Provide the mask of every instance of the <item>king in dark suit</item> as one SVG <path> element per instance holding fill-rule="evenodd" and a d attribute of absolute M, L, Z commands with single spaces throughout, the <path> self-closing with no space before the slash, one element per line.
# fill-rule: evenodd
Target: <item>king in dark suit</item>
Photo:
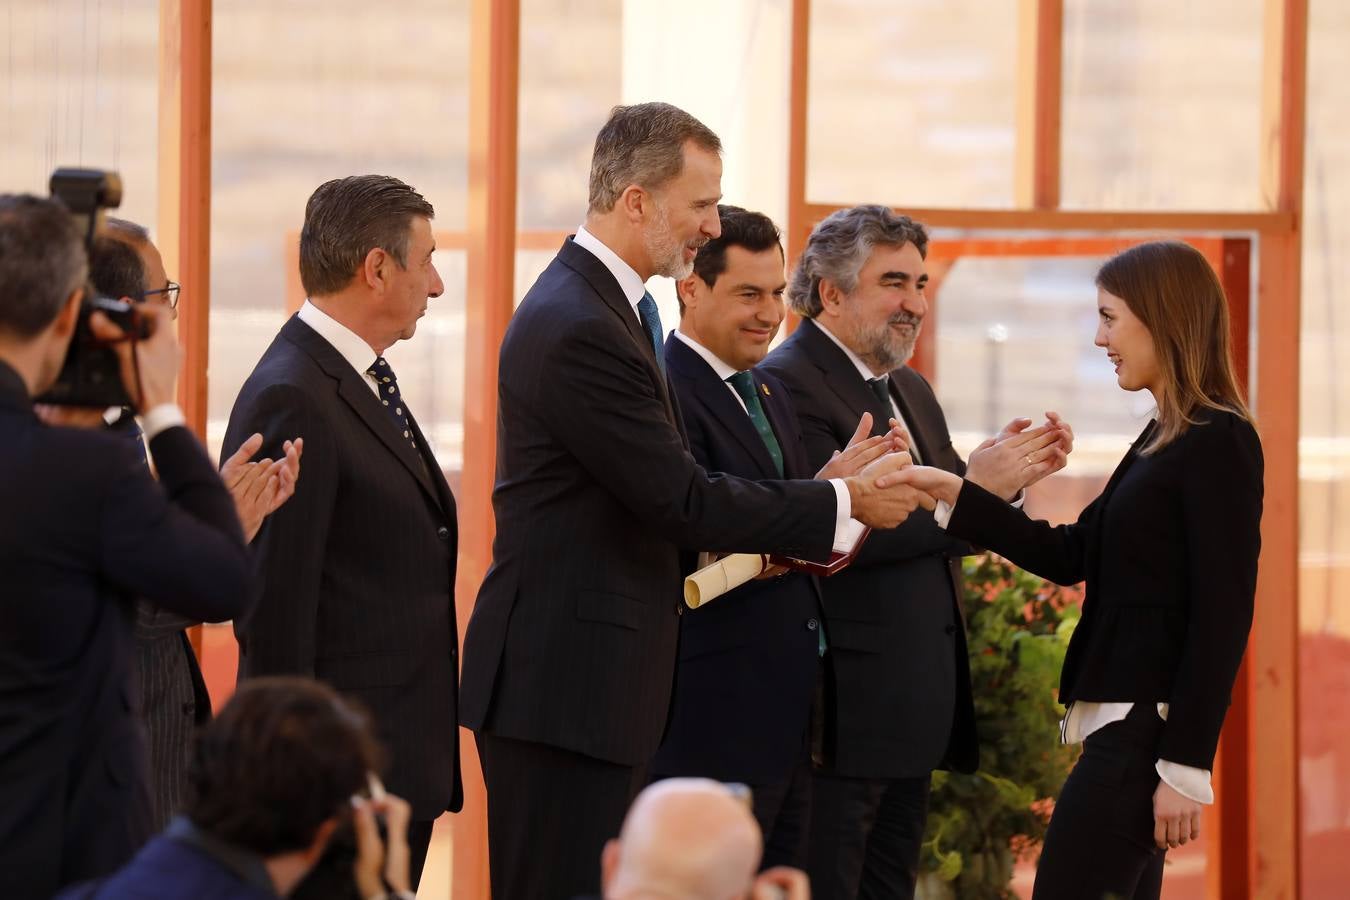
<path fill-rule="evenodd" d="M 705 472 L 689 453 L 658 351 L 661 332 L 655 303 L 642 285 L 655 274 L 686 278 L 699 247 L 719 234 L 720 144 L 712 132 L 682 111 L 660 103 L 617 108 L 596 139 L 587 225 L 568 241 L 525 296 L 505 336 L 500 356 L 495 551 L 465 638 L 461 721 L 477 733 L 488 795 L 491 871 L 494 898 L 566 897 L 598 891 L 600 850 L 618 832 L 625 810 L 642 785 L 668 720 L 681 604 L 681 550 L 769 551 L 820 559 L 829 555 L 840 519 L 894 525 L 912 510 L 919 496 L 879 494 L 870 475 L 835 481 L 753 481 Z M 879 469 L 908 462 L 898 456 L 872 464 Z"/>
<path fill-rule="evenodd" d="M 409 833 L 414 884 L 420 874 L 435 817 L 461 806 L 456 720 L 457 636 L 453 593 L 457 556 L 456 508 L 453 496 L 383 353 L 397 341 L 412 336 L 429 300 L 442 294 L 443 285 L 433 265 L 432 206 L 406 184 L 384 176 L 356 176 L 320 185 L 308 202 L 300 249 L 301 276 L 310 299 L 283 327 L 246 382 L 232 411 L 222 451 L 230 454 L 254 431 L 270 436 L 303 433 L 311 461 L 290 503 L 266 521 L 254 542 L 261 590 L 249 615 L 236 621 L 242 679 L 281 673 L 315 677 L 362 701 L 373 713 L 379 737 L 389 751 L 387 784 L 413 806 Z M 280 443 L 262 449 L 274 459 Z"/>
<path fill-rule="evenodd" d="M 961 557 L 974 549 L 940 529 L 929 512 L 919 511 L 894 530 L 872 532 L 851 568 L 822 582 L 829 643 L 825 700 L 825 732 L 814 786 L 809 865 L 814 896 L 824 898 L 913 896 L 932 769 L 944 767 L 970 773 L 979 763 L 965 637 L 959 602 Z M 906 428 L 915 460 L 967 476 L 1012 500 L 1026 484 L 1027 456 L 1054 442 L 1056 432 L 1045 427 L 1023 432 L 1030 420 L 1017 420 L 998 442 L 972 456 L 970 472 L 953 448 L 944 415 L 927 381 L 907 366 L 927 305 L 924 295 L 927 236 L 922 226 L 881 206 L 860 206 L 828 216 L 814 229 L 789 287 L 792 306 L 806 321 L 767 358 L 762 368 L 786 381 L 795 401 L 811 464 L 821 464 L 849 438 L 861 412 L 871 412 L 877 425 L 896 419 Z"/>

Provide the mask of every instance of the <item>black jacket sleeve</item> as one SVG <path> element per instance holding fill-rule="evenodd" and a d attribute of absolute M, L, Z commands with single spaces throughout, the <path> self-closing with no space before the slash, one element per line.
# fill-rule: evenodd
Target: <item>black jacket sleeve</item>
<path fill-rule="evenodd" d="M 1188 558 L 1189 615 L 1184 647 L 1159 748 L 1160 759 L 1204 769 L 1210 769 L 1253 618 L 1263 499 L 1263 461 L 1259 440 L 1250 424 L 1234 416 L 1216 416 L 1208 423 L 1195 425 L 1189 430 L 1184 465 L 1182 501 Z"/>
<path fill-rule="evenodd" d="M 233 501 L 206 453 L 188 429 L 174 426 L 158 434 L 149 444 L 160 477 L 157 485 L 145 466 L 129 449 L 115 463 L 113 473 L 100 504 L 100 529 L 103 537 L 100 566 L 117 584 L 162 608 L 199 621 L 223 621 L 242 613 L 249 598 L 249 577 L 246 550 Z"/>

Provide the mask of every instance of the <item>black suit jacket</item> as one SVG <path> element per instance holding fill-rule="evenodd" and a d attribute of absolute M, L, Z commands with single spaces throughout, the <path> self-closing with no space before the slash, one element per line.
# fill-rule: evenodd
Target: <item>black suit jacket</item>
<path fill-rule="evenodd" d="M 217 621 L 239 614 L 248 598 L 248 564 L 233 502 L 203 450 L 187 428 L 168 428 L 149 442 L 161 479 L 157 485 L 127 439 L 109 432 L 47 427 L 37 420 L 19 375 L 0 362 L 0 678 L 0 864 L 6 897 L 50 897 L 58 886 L 108 873 L 124 863 L 150 834 L 145 746 L 135 712 L 138 699 L 132 664 L 134 597 L 139 596 L 198 620 Z"/>
<path fill-rule="evenodd" d="M 243 386 L 233 409 L 222 450 L 226 458 L 255 430 L 266 437 L 262 455 L 280 458 L 282 440 L 299 435 L 305 442 L 304 468 L 292 499 L 267 519 L 252 544 L 259 576 L 259 595 L 251 612 L 234 623 L 240 646 L 240 678 L 293 673 L 318 678 L 367 705 L 389 755 L 387 786 L 411 803 L 415 820 L 431 819 L 462 804 L 455 709 L 457 637 L 454 598 L 457 547 L 455 502 L 422 434 L 409 415 L 420 454 L 397 429 L 367 381 L 327 341 L 297 317 L 290 318 Z"/>
<path fill-rule="evenodd" d="M 1011 512 L 973 484 L 964 484 L 947 527 L 999 552 L 1025 568 L 1061 585 L 1087 581 L 1082 617 L 1071 638 L 1062 673 L 1059 701 L 1170 703 L 1159 748 L 1160 759 L 1209 770 L 1252 622 L 1263 497 L 1263 460 L 1259 438 L 1251 424 L 1231 413 L 1205 409 L 1182 436 L 1152 455 L 1139 454 L 1155 426 L 1150 423 L 1110 479 L 1103 493 L 1085 509 L 1075 524 L 1055 527 Z"/>
<path fill-rule="evenodd" d="M 918 777 L 941 765 L 970 772 L 979 764 L 965 637 L 959 602 L 960 580 L 959 558 L 974 550 L 937 527 L 930 512 L 918 509 L 896 529 L 872 531 L 855 562 L 844 572 L 821 581 L 829 640 L 825 758 L 830 769 L 844 775 L 875 778 Z M 873 413 L 875 434 L 883 434 L 894 412 L 883 407 L 847 356 L 812 320 L 806 320 L 761 366 L 787 382 L 801 421 L 810 465 L 823 466 L 834 450 L 844 448 L 864 410 Z M 960 474 L 966 467 L 952 447 L 944 415 L 930 387 L 919 374 L 904 366 L 891 374 L 891 391 L 911 429 L 911 435 L 924 462 Z"/>
<path fill-rule="evenodd" d="M 829 484 L 814 482 L 754 482 L 705 472 L 688 453 L 678 416 L 651 343 L 614 277 L 596 257 L 569 238 L 527 294 L 508 328 L 500 354 L 494 557 L 466 633 L 461 710 L 463 725 L 497 735 L 548 744 L 624 765 L 645 765 L 657 749 L 668 715 L 681 604 L 681 550 L 768 551 L 824 559 L 831 548 L 836 500 Z"/>
<path fill-rule="evenodd" d="M 655 774 L 699 776 L 755 784 L 784 781 L 803 757 L 818 663 L 819 595 L 815 579 L 802 573 L 751 583 L 683 616 L 670 727 L 651 767 Z M 706 361 L 674 335 L 667 340 L 665 354 L 670 382 L 677 396 L 694 458 L 707 470 L 760 479 L 780 478 L 765 446 L 747 414 Z M 799 424 L 786 387 L 774 377 L 754 371 L 762 404 L 782 451 L 785 476 L 808 479 L 814 475 L 807 464 Z"/>

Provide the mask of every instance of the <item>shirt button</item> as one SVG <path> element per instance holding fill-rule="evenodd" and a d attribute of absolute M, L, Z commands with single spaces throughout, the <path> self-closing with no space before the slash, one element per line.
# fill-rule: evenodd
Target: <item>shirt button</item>
<path fill-rule="evenodd" d="M 819 626 L 819 621 L 815 618 L 810 618 L 806 623 L 806 627 L 808 630 L 815 631 Z"/>
<path fill-rule="evenodd" d="M 447 526 L 440 526 L 437 530 L 437 535 L 440 540 L 449 540 L 450 532 Z"/>

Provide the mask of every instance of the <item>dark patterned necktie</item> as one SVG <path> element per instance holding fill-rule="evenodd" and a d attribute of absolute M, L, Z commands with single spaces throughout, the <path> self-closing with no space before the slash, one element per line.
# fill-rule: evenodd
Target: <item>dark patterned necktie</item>
<path fill-rule="evenodd" d="M 877 397 L 886 413 L 886 419 L 888 420 L 894 416 L 894 410 L 889 390 L 889 376 L 887 375 L 872 379 L 868 382 L 873 392 Z"/>
<path fill-rule="evenodd" d="M 644 292 L 642 299 L 638 302 L 637 307 L 642 326 L 652 344 L 660 370 L 664 373 L 665 369 L 664 353 L 662 347 L 662 325 L 656 303 L 650 293 Z"/>
<path fill-rule="evenodd" d="M 377 383 L 379 397 L 383 406 L 394 422 L 397 429 L 416 451 L 417 446 L 412 431 L 406 407 L 402 399 L 395 374 L 385 359 L 381 355 L 365 373 Z"/>

